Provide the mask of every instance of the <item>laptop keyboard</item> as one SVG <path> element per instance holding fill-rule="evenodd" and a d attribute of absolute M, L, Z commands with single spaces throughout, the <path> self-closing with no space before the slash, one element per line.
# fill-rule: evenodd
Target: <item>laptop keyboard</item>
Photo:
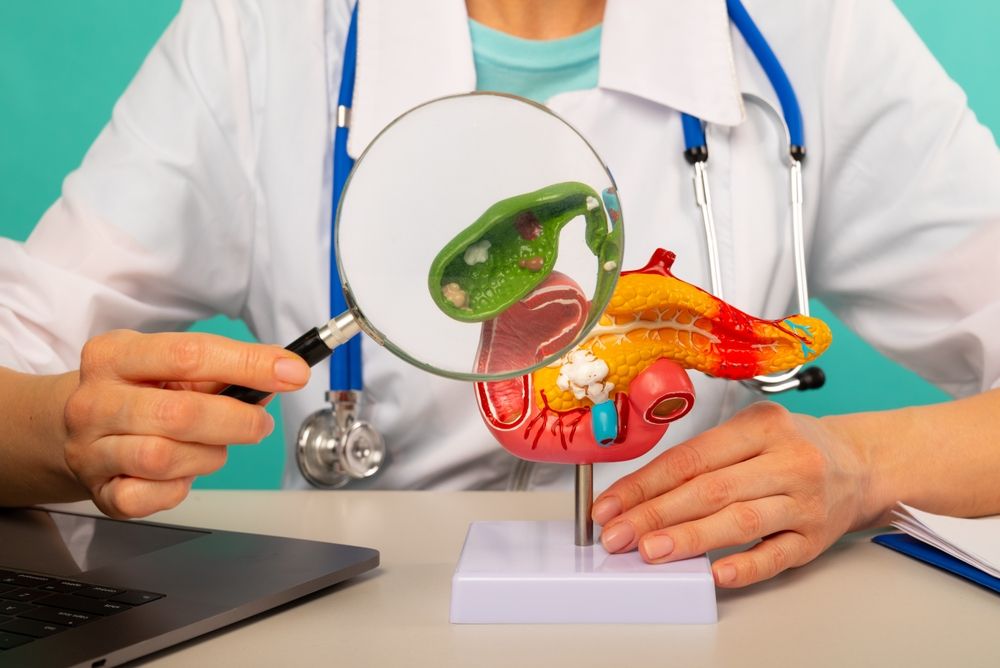
<path fill-rule="evenodd" d="M 0 570 L 0 652 L 82 625 L 99 618 L 110 616 L 164 597 L 164 595 L 145 591 L 127 590 L 29 573 Z"/>

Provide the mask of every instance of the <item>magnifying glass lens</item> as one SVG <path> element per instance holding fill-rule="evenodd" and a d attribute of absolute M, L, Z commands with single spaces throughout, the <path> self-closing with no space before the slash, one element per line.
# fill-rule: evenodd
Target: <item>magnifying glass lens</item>
<path fill-rule="evenodd" d="M 346 294 L 362 329 L 403 359 L 439 375 L 472 380 L 514 377 L 557 359 L 584 336 L 606 306 L 620 268 L 622 245 L 621 215 L 611 175 L 589 144 L 569 125 L 543 107 L 507 95 L 473 94 L 440 99 L 413 109 L 389 125 L 361 155 L 343 193 L 336 225 L 337 259 Z"/>

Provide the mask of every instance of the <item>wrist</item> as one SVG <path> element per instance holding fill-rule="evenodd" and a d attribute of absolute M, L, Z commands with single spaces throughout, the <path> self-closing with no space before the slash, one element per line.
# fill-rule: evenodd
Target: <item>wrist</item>
<path fill-rule="evenodd" d="M 899 477 L 896 467 L 899 461 L 893 446 L 898 440 L 891 437 L 898 427 L 891 426 L 897 420 L 889 419 L 889 412 L 837 415 L 820 418 L 820 422 L 828 429 L 839 442 L 848 448 L 858 465 L 857 475 L 859 500 L 857 515 L 851 531 L 887 525 L 891 518 L 891 510 L 901 496 L 898 483 Z"/>
<path fill-rule="evenodd" d="M 51 461 L 52 472 L 75 484 L 80 484 L 68 465 L 65 454 L 69 436 L 66 424 L 65 410 L 68 399 L 79 385 L 79 371 L 74 371 L 64 374 L 40 377 L 39 389 L 42 394 L 37 398 L 38 404 L 44 412 L 44 420 L 45 428 L 42 437 L 54 446 L 54 455 Z"/>
<path fill-rule="evenodd" d="M 0 428 L 0 453 L 10 464 L 6 471 L 0 473 L 0 505 L 25 505 L 37 503 L 76 500 L 88 496 L 87 491 L 68 466 L 65 455 L 68 438 L 64 415 L 66 401 L 78 384 L 78 372 L 56 375 L 31 375 L 0 368 L 0 403 L 3 407 L 3 424 Z"/>

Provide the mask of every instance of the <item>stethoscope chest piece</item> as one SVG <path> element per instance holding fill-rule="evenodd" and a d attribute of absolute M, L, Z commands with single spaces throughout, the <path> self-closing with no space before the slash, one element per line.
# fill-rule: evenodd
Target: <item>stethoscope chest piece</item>
<path fill-rule="evenodd" d="M 319 488 L 334 489 L 342 487 L 352 480 L 368 478 L 380 470 L 386 451 L 384 439 L 369 423 L 358 419 L 360 408 L 361 392 L 353 390 L 328 391 L 325 396 L 331 405 L 310 415 L 303 423 L 299 431 L 297 442 L 297 464 L 304 478 L 311 484 Z"/>

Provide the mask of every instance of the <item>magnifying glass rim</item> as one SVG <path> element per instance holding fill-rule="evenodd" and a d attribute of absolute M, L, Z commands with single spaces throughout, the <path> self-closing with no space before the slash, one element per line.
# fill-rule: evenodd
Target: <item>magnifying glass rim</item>
<path fill-rule="evenodd" d="M 406 117 L 426 106 L 447 100 L 459 98 L 469 98 L 478 96 L 504 98 L 527 104 L 553 117 L 575 133 L 595 158 L 616 190 L 617 185 L 609 168 L 588 140 L 571 124 L 547 107 L 531 100 L 512 94 L 483 91 L 466 92 L 434 98 L 413 107 L 399 115 L 381 130 L 358 157 L 345 182 L 336 212 L 334 227 L 335 258 L 348 309 L 354 316 L 360 328 L 377 343 L 408 363 L 438 376 L 467 381 L 499 381 L 519 377 L 559 360 L 570 350 L 587 336 L 599 319 L 593 318 L 590 326 L 582 329 L 570 344 L 526 368 L 503 373 L 481 374 L 446 370 L 416 359 L 395 344 L 367 319 L 356 300 L 343 265 L 340 238 L 341 227 L 340 218 L 346 197 L 355 174 L 369 152 L 382 136 Z M 595 308 L 603 312 L 609 301 L 620 274 L 622 257 L 624 253 L 624 229 L 621 229 L 622 241 L 612 286 L 602 303 L 592 302 L 588 312 L 593 313 Z"/>

